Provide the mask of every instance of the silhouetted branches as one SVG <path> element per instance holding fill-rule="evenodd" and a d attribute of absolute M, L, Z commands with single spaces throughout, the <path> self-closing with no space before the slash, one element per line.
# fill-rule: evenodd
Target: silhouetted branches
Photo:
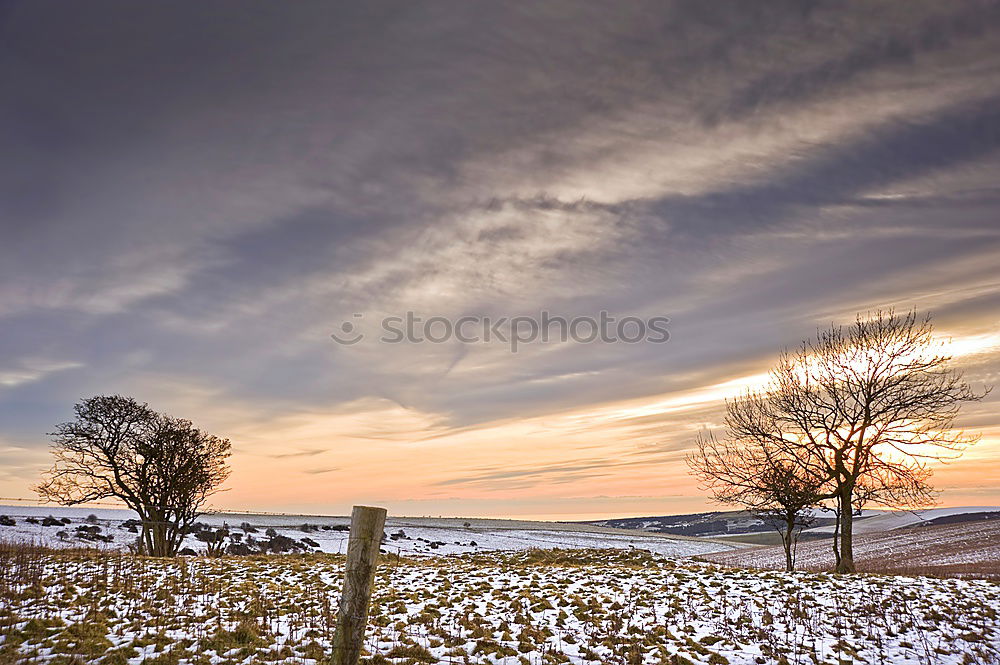
<path fill-rule="evenodd" d="M 838 571 L 853 572 L 853 515 L 867 503 L 912 507 L 932 503 L 928 461 L 954 457 L 979 439 L 954 427 L 961 403 L 983 399 L 985 392 L 977 394 L 952 365 L 943 343 L 934 338 L 929 318 L 919 319 L 914 311 L 903 315 L 879 311 L 867 317 L 859 316 L 853 326 L 826 329 L 795 351 L 783 353 L 764 392 L 751 392 L 727 402 L 725 447 L 714 444 L 706 452 L 704 440 L 699 447 L 702 464 L 693 466 L 702 477 L 715 476 L 709 486 L 721 500 L 739 503 L 748 496 L 750 481 L 760 478 L 761 455 L 765 468 L 773 462 L 794 473 L 810 487 L 819 482 L 821 498 L 834 500 L 839 520 Z"/>
<path fill-rule="evenodd" d="M 142 524 L 139 544 L 143 553 L 158 556 L 171 556 L 177 553 L 185 534 L 209 496 L 216 492 L 229 473 L 226 460 L 230 453 L 230 441 L 207 434 L 194 427 L 191 422 L 159 414 L 132 398 L 116 395 L 88 398 L 75 406 L 76 420 L 57 425 L 52 448 L 55 462 L 36 491 L 45 499 L 69 505 L 116 497 L 139 514 Z"/>

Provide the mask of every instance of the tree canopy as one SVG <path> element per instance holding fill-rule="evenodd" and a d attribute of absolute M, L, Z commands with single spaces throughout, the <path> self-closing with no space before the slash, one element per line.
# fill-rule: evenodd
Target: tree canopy
<path fill-rule="evenodd" d="M 139 514 L 142 525 L 138 546 L 142 553 L 157 556 L 173 556 L 178 550 L 185 534 L 210 496 L 219 490 L 229 473 L 226 461 L 230 453 L 230 441 L 202 432 L 189 421 L 157 413 L 146 404 L 129 397 L 114 395 L 84 399 L 74 407 L 76 419 L 57 426 L 52 434 L 55 462 L 35 490 L 45 499 L 71 505 L 111 498 L 118 499 Z"/>

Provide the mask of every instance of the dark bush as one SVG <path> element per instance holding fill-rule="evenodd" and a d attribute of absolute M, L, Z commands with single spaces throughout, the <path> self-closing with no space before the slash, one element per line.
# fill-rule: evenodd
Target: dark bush
<path fill-rule="evenodd" d="M 109 543 L 113 541 L 113 537 L 110 535 L 105 535 L 101 534 L 101 527 L 96 525 L 81 525 L 76 528 L 76 537 L 82 540 L 98 542 L 104 542 Z"/>
<path fill-rule="evenodd" d="M 0 526 L 16 526 L 16 520 L 6 515 L 0 515 Z"/>
<path fill-rule="evenodd" d="M 244 543 L 237 543 L 230 543 L 226 550 L 227 554 L 235 556 L 249 556 L 258 552 L 252 547 Z"/>
<path fill-rule="evenodd" d="M 268 552 L 277 554 L 306 549 L 302 544 L 289 537 L 281 535 L 276 535 L 262 545 L 263 549 Z"/>
<path fill-rule="evenodd" d="M 215 530 L 207 529 L 201 530 L 194 534 L 196 539 L 207 544 L 206 553 L 210 556 L 220 556 L 225 550 L 224 542 L 229 535 L 228 527 L 224 526 Z"/>

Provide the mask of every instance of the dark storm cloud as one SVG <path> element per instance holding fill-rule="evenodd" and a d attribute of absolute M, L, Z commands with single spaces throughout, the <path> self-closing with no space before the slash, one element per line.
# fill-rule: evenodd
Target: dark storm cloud
<path fill-rule="evenodd" d="M 33 447 L 79 396 L 97 392 L 136 392 L 171 409 L 232 402 L 248 418 L 266 419 L 302 408 L 331 410 L 364 398 L 382 398 L 454 426 L 688 388 L 743 373 L 835 316 L 880 303 L 936 308 L 957 323 L 999 311 L 984 267 L 998 252 L 1000 150 L 1000 3 L 877 3 L 438 3 L 14 2 L 0 16 L 0 85 L 10 93 L 0 103 L 0 436 Z M 429 315 L 532 314 L 544 309 L 569 316 L 612 311 L 672 317 L 668 345 L 532 347 L 515 356 L 491 347 L 335 347 L 328 335 L 357 311 L 372 320 L 411 309 Z M 599 473 L 595 468 L 553 468 L 521 481 Z M 641 434 L 650 440 L 666 435 L 656 422 Z"/>

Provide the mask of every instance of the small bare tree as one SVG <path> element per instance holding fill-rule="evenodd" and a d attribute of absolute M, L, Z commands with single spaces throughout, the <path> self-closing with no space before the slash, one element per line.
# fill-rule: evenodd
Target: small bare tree
<path fill-rule="evenodd" d="M 783 458 L 781 451 L 770 447 L 765 439 L 743 440 L 731 439 L 719 440 L 710 435 L 698 437 L 698 449 L 687 458 L 688 465 L 712 493 L 715 500 L 726 504 L 742 506 L 762 519 L 780 534 L 785 554 L 786 570 L 794 570 L 795 548 L 801 530 L 810 524 L 812 519 L 812 508 L 818 505 L 824 494 L 824 477 L 801 473 L 800 464 Z"/>
<path fill-rule="evenodd" d="M 853 517 L 860 505 L 875 498 L 893 503 L 927 496 L 928 462 L 956 456 L 979 438 L 954 427 L 961 403 L 982 399 L 985 393 L 976 393 L 952 365 L 940 342 L 934 339 L 929 318 L 919 319 L 914 311 L 900 316 L 889 311 L 858 318 L 851 328 L 834 327 L 820 332 L 814 341 L 807 341 L 795 352 L 783 354 L 767 391 L 745 396 L 727 403 L 727 425 L 734 439 L 764 441 L 808 477 L 825 477 L 830 484 L 829 497 L 836 502 L 840 520 L 838 572 L 854 572 Z"/>
<path fill-rule="evenodd" d="M 230 453 L 230 441 L 201 432 L 188 421 L 161 415 L 132 398 L 114 395 L 87 398 L 75 406 L 76 420 L 57 425 L 52 448 L 55 463 L 36 490 L 44 499 L 70 505 L 110 498 L 119 499 L 139 515 L 142 525 L 139 541 L 141 553 L 155 556 L 174 556 L 179 549 L 184 536 L 209 496 L 216 492 L 229 473 L 226 461 Z"/>

